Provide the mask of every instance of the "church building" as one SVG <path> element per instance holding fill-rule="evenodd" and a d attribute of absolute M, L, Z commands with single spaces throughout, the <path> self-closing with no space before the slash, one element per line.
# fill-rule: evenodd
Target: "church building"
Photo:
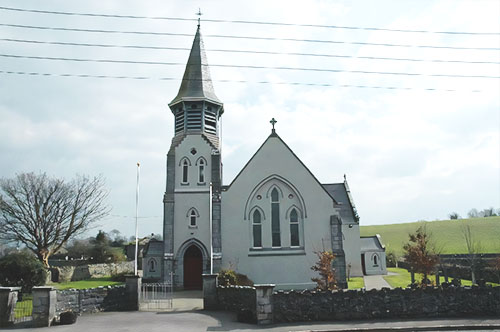
<path fill-rule="evenodd" d="M 179 92 L 168 106 L 174 115 L 175 131 L 167 157 L 166 173 L 167 177 L 164 198 L 163 241 L 151 241 L 145 251 L 143 262 L 144 279 L 167 282 L 172 279 L 177 289 L 201 289 L 203 274 L 216 273 L 222 269 L 229 268 L 246 275 L 256 284 L 275 284 L 277 289 L 296 289 L 313 288 L 316 284 L 310 279 L 319 275 L 310 269 L 318 260 L 316 252 L 330 249 L 335 255 L 334 266 L 339 285 L 346 288 L 346 277 L 363 275 L 361 259 L 361 243 L 358 217 L 346 178 L 340 183 L 321 183 L 278 134 L 272 118 L 272 130 L 260 147 L 230 184 L 222 185 L 222 165 L 219 132 L 219 121 L 224 112 L 224 106 L 215 93 L 211 79 L 200 30 L 198 26 Z"/>

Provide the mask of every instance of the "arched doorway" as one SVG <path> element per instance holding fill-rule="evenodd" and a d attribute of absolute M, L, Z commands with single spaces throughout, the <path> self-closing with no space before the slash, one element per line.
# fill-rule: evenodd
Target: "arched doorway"
<path fill-rule="evenodd" d="M 184 289 L 202 289 L 203 258 L 202 253 L 198 247 L 192 244 L 185 252 L 183 260 L 184 261 L 183 265 L 184 269 L 183 273 L 184 277 Z"/>

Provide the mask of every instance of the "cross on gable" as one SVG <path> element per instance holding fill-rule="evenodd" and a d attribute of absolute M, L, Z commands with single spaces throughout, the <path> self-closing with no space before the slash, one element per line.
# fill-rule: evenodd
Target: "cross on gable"
<path fill-rule="evenodd" d="M 275 128 L 275 125 L 277 122 L 278 121 L 273 118 L 275 117 L 273 117 L 270 122 L 272 125 L 272 129 L 274 132 Z"/>

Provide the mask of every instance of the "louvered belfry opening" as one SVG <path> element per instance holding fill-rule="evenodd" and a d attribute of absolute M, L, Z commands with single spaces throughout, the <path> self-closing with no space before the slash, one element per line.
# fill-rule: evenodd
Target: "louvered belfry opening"
<path fill-rule="evenodd" d="M 195 133 L 204 133 L 218 136 L 218 120 L 224 111 L 222 102 L 219 100 L 214 91 L 209 68 L 199 27 L 198 28 L 193 43 L 179 91 L 177 95 L 169 105 L 175 117 L 175 135 Z"/>

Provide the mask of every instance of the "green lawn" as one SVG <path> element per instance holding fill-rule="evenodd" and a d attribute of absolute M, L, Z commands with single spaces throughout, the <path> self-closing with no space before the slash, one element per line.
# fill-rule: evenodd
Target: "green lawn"
<path fill-rule="evenodd" d="M 120 285 L 124 282 L 113 281 L 111 277 L 105 277 L 103 278 L 95 278 L 86 280 L 61 283 L 52 283 L 48 285 L 60 290 L 71 289 L 81 289 L 96 288 L 100 286 L 107 286 Z"/>
<path fill-rule="evenodd" d="M 383 277 L 393 288 L 401 287 L 402 288 L 406 288 L 411 282 L 411 276 L 410 272 L 405 269 L 401 268 L 387 268 L 388 271 L 393 272 L 398 274 L 396 275 L 390 275 Z M 468 286 L 472 285 L 470 280 L 461 279 L 461 284 L 464 286 Z M 420 281 L 422 279 L 422 275 L 417 273 L 415 276 L 416 281 Z M 435 276 L 433 275 L 428 278 L 433 282 L 435 282 Z M 440 276 L 440 283 L 443 283 L 445 280 L 443 276 Z M 495 286 L 499 286 L 498 284 L 492 283 L 487 283 Z M 451 278 L 448 280 L 451 281 Z"/>
<path fill-rule="evenodd" d="M 348 288 L 349 290 L 354 289 L 359 289 L 364 287 L 364 281 L 363 277 L 351 277 L 349 281 L 348 279 Z"/>
<path fill-rule="evenodd" d="M 15 314 L 15 318 L 18 319 L 23 317 L 27 317 L 31 316 L 32 312 L 33 304 L 33 299 L 32 295 L 24 295 L 23 300 L 16 303 L 16 306 L 14 310 Z"/>
<path fill-rule="evenodd" d="M 487 218 L 479 218 L 425 222 L 428 231 L 432 234 L 438 253 L 449 254 L 466 253 L 467 251 L 464 238 L 463 238 L 461 225 L 470 224 L 472 227 L 472 231 L 476 238 L 480 240 L 483 253 L 496 253 L 500 252 L 500 217 L 489 217 Z M 414 232 L 423 222 L 413 222 L 409 223 L 371 226 L 361 226 L 360 229 L 361 236 L 367 236 L 380 234 L 382 241 L 386 246 L 387 251 L 393 251 L 401 256 L 403 252 L 403 244 L 408 242 L 408 234 Z"/>

